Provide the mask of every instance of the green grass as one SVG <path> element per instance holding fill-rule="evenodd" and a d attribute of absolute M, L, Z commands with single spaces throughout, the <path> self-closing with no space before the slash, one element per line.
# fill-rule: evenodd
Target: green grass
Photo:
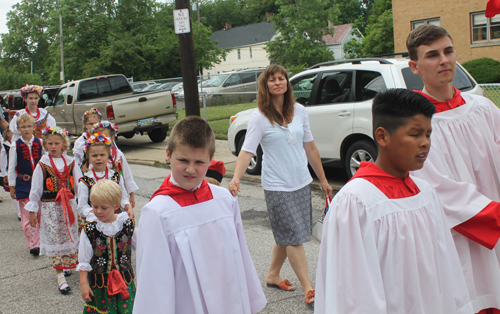
<path fill-rule="evenodd" d="M 486 97 L 489 99 L 499 107 L 500 107 L 500 90 L 496 87 L 482 87 L 485 91 Z"/>
<path fill-rule="evenodd" d="M 258 106 L 255 102 L 253 103 L 246 103 L 230 105 L 207 107 L 207 120 L 210 125 L 214 131 L 216 139 L 227 139 L 227 133 L 229 126 L 229 118 L 239 112 L 245 110 L 255 108 Z M 177 111 L 178 115 L 178 119 L 176 122 L 184 118 L 185 116 L 185 109 Z M 169 130 L 168 135 L 170 135 L 170 131 L 176 123 L 171 123 Z M 203 108 L 200 108 L 200 113 L 201 117 L 205 117 L 204 116 Z"/>

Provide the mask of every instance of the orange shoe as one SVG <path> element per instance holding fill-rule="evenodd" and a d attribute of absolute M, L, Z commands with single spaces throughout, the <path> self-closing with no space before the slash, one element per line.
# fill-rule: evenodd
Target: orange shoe
<path fill-rule="evenodd" d="M 272 284 L 266 283 L 267 286 L 270 287 L 279 289 L 287 291 L 294 291 L 295 289 L 295 288 L 292 283 L 288 280 L 286 280 L 288 279 L 284 280 L 277 285 L 276 284 Z"/>
<path fill-rule="evenodd" d="M 315 294 L 315 290 L 309 290 L 306 295 L 305 299 L 305 303 L 308 305 L 313 304 L 315 300 L 314 301 Z"/>

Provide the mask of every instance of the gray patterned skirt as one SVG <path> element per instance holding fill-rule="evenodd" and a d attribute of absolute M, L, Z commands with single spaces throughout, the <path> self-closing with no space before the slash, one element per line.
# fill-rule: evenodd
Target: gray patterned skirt
<path fill-rule="evenodd" d="M 264 190 L 269 218 L 275 241 L 277 245 L 298 245 L 310 241 L 310 237 L 312 225 L 312 209 L 311 190 L 310 185 L 308 185 L 296 191 L 270 191 Z"/>

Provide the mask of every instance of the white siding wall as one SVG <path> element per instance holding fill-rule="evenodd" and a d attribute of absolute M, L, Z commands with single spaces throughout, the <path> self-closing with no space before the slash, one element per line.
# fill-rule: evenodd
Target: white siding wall
<path fill-rule="evenodd" d="M 264 48 L 265 48 L 265 44 L 257 44 L 259 45 L 246 46 L 232 49 L 226 56 L 226 61 L 222 60 L 220 64 L 215 65 L 214 67 L 209 70 L 204 71 L 205 74 L 210 73 L 210 75 L 214 75 L 220 72 L 237 70 L 249 68 L 266 67 L 270 64 L 268 59 L 268 55 Z M 241 59 L 238 59 L 238 49 L 240 50 Z M 252 49 L 252 57 L 250 57 L 250 46 Z"/>

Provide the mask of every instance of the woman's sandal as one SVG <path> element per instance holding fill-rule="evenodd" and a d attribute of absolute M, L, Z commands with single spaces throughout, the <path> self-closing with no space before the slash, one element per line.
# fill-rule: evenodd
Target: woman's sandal
<path fill-rule="evenodd" d="M 270 287 L 280 289 L 286 291 L 294 291 L 295 289 L 296 288 L 292 286 L 294 285 L 288 280 L 286 279 L 284 280 L 278 284 L 272 284 L 266 283 L 267 287 Z"/>
<path fill-rule="evenodd" d="M 67 282 L 64 277 L 58 280 L 58 284 L 59 292 L 62 294 L 68 294 L 71 289 L 67 283 Z"/>
<path fill-rule="evenodd" d="M 316 290 L 309 290 L 306 295 L 305 299 L 305 303 L 308 305 L 312 305 L 310 304 L 314 303 L 315 291 Z"/>

